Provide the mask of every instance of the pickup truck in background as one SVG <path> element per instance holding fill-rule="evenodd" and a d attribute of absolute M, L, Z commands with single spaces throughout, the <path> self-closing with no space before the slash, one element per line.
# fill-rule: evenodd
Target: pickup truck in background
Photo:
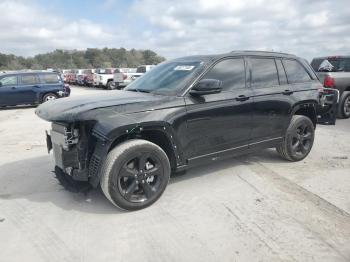
<path fill-rule="evenodd" d="M 99 87 L 110 89 L 113 89 L 113 81 L 115 68 L 109 68 L 107 69 L 97 69 L 94 75 L 93 74 L 94 78 L 93 80 L 94 84 L 92 85 Z"/>
<path fill-rule="evenodd" d="M 339 90 L 339 95 L 340 95 L 337 112 L 337 116 L 340 118 L 350 118 L 350 56 L 330 56 L 328 57 L 320 57 L 312 59 L 311 65 L 314 70 L 317 74 L 321 82 L 327 88 L 333 88 Z"/>
<path fill-rule="evenodd" d="M 133 68 L 122 68 L 116 71 L 114 75 L 114 80 L 113 78 L 114 84 L 112 88 L 113 89 L 121 89 L 128 85 L 130 83 L 155 67 L 155 65 L 141 65 L 135 69 Z"/>
<path fill-rule="evenodd" d="M 80 69 L 82 70 L 78 70 L 78 72 L 76 76 L 76 84 L 80 85 L 81 86 L 88 86 L 87 79 L 90 79 L 90 85 L 92 85 L 92 75 L 95 71 L 95 69 Z"/>

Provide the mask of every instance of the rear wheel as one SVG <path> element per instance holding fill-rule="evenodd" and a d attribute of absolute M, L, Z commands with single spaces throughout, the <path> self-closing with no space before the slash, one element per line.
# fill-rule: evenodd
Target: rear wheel
<path fill-rule="evenodd" d="M 169 160 L 165 152 L 157 145 L 145 140 L 137 139 L 133 139 L 122 143 L 109 152 L 101 170 L 101 188 L 106 197 L 115 205 L 120 208 L 127 210 L 137 210 L 147 207 L 157 201 L 164 191 L 169 181 L 171 170 Z"/>
<path fill-rule="evenodd" d="M 53 93 L 49 93 L 45 95 L 44 96 L 42 100 L 42 102 L 45 102 L 55 100 L 57 99 L 57 95 Z"/>
<path fill-rule="evenodd" d="M 339 102 L 338 113 L 338 117 L 343 118 L 349 118 L 350 116 L 350 92 L 345 92 L 342 96 Z"/>
<path fill-rule="evenodd" d="M 287 130 L 284 138 L 282 143 L 276 148 L 281 157 L 287 160 L 292 161 L 299 161 L 305 158 L 310 152 L 313 145 L 314 139 L 314 126 L 312 122 L 308 117 L 300 115 L 294 115 Z"/>

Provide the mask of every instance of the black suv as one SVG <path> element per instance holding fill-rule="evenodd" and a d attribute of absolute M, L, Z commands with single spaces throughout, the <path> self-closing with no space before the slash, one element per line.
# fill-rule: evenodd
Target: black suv
<path fill-rule="evenodd" d="M 322 86 L 308 63 L 304 60 L 292 55 L 277 53 L 243 51 L 221 55 L 191 56 L 165 62 L 132 83 L 123 91 L 113 91 L 103 96 L 78 97 L 46 103 L 37 108 L 36 115 L 52 123 L 52 129 L 47 137 L 49 151 L 53 148 L 56 166 L 56 173 L 77 181 L 87 181 L 96 188 L 100 184 L 105 195 L 113 204 L 123 209 L 136 210 L 149 206 L 159 198 L 167 186 L 171 172 L 177 172 L 198 164 L 245 152 L 274 147 L 283 158 L 290 161 L 299 161 L 307 156 L 313 146 L 316 122 L 334 124 L 333 105 L 322 104 Z"/>
<path fill-rule="evenodd" d="M 53 72 L 39 72 L 31 71 L 29 72 L 11 72 L 0 74 L 0 106 L 11 106 L 27 104 L 39 104 L 47 101 L 69 96 L 70 92 L 69 86 L 65 85 L 59 73 Z"/>

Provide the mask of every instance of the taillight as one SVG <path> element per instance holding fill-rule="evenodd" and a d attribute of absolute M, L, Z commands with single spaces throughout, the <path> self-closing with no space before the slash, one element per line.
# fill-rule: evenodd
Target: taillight
<path fill-rule="evenodd" d="M 127 79 L 127 75 L 126 74 L 122 74 L 123 80 L 126 80 Z"/>
<path fill-rule="evenodd" d="M 335 83 L 334 78 L 333 78 L 330 76 L 326 76 L 324 79 L 324 87 L 329 88 L 333 88 Z"/>

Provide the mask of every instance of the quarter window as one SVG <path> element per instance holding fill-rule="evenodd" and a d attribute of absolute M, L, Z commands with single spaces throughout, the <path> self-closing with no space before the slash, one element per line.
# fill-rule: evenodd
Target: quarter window
<path fill-rule="evenodd" d="M 21 77 L 21 81 L 22 85 L 34 85 L 39 83 L 39 82 L 36 75 L 22 75 Z"/>
<path fill-rule="evenodd" d="M 48 84 L 59 83 L 59 76 L 56 74 L 43 74 L 42 73 L 41 78 L 44 82 Z"/>
<path fill-rule="evenodd" d="M 231 90 L 241 88 L 245 88 L 245 71 L 244 60 L 241 58 L 236 58 L 232 59 L 227 59 L 220 62 L 215 65 L 205 76 L 206 79 L 216 79 L 222 81 L 222 86 L 223 90 Z"/>
<path fill-rule="evenodd" d="M 251 78 L 252 87 L 259 88 L 269 87 L 277 85 L 279 85 L 278 76 L 276 67 L 274 59 L 262 59 L 259 58 L 255 59 L 250 59 L 252 74 L 252 80 Z"/>
<path fill-rule="evenodd" d="M 288 82 L 292 84 L 295 83 L 301 83 L 306 82 L 311 80 L 311 78 L 310 76 L 305 69 L 300 63 L 295 60 L 289 60 L 285 59 L 287 60 L 283 60 L 284 67 L 286 71 L 288 80 Z"/>
<path fill-rule="evenodd" d="M 6 76 L 0 79 L 1 86 L 12 86 L 17 85 L 17 77 L 15 76 Z"/>

